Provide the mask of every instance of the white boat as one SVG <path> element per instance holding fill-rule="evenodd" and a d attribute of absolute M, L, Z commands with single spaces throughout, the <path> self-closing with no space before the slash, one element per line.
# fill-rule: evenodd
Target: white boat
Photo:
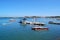
<path fill-rule="evenodd" d="M 8 20 L 11 22 L 15 22 L 17 20 L 13 19 Z"/>
<path fill-rule="evenodd" d="M 26 22 L 26 18 L 23 19 L 23 20 L 18 23 L 28 24 L 32 24 L 35 25 L 44 26 L 45 24 L 40 22 L 36 22 L 36 18 L 33 18 L 33 22 L 27 21 Z"/>
<path fill-rule="evenodd" d="M 30 24 L 42 26 L 46 25 L 44 23 L 36 22 L 25 21 L 24 23 L 23 21 L 18 23 Z"/>

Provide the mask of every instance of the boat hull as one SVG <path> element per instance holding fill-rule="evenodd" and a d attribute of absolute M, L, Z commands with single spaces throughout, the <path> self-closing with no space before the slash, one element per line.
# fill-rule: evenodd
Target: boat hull
<path fill-rule="evenodd" d="M 48 30 L 48 28 L 44 28 L 43 26 L 43 28 L 39 27 L 33 27 L 32 30 Z"/>

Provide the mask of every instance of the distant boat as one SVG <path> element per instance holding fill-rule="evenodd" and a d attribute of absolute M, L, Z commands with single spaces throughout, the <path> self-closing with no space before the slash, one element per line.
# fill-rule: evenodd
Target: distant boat
<path fill-rule="evenodd" d="M 60 20 L 60 18 L 56 18 L 56 20 Z"/>
<path fill-rule="evenodd" d="M 49 21 L 49 24 L 56 24 L 60 25 L 60 22 L 57 22 Z"/>
<path fill-rule="evenodd" d="M 11 22 L 15 22 L 17 20 L 13 19 L 8 20 Z"/>

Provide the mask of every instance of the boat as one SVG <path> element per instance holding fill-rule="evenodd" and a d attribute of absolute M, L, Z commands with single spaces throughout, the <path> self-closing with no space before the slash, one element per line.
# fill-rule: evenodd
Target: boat
<path fill-rule="evenodd" d="M 49 21 L 49 24 L 56 24 L 60 25 L 60 22 L 57 22 Z"/>
<path fill-rule="evenodd" d="M 60 20 L 60 18 L 56 18 L 56 20 Z"/>
<path fill-rule="evenodd" d="M 44 26 L 45 24 L 41 22 L 33 22 L 34 25 Z"/>
<path fill-rule="evenodd" d="M 44 26 L 45 24 L 40 22 L 36 22 L 36 18 L 34 18 L 33 22 L 29 21 L 26 20 L 26 18 L 22 18 L 24 19 L 22 20 L 18 23 L 29 24 L 35 25 Z"/>
<path fill-rule="evenodd" d="M 36 22 L 24 21 L 20 21 L 19 23 L 27 24 L 31 24 L 35 25 L 44 26 L 45 24 L 44 23 Z"/>
<path fill-rule="evenodd" d="M 8 20 L 11 22 L 15 22 L 17 20 L 13 19 Z"/>
<path fill-rule="evenodd" d="M 39 26 L 41 27 L 32 27 L 32 30 L 48 30 L 48 28 L 47 27 L 43 27 Z"/>

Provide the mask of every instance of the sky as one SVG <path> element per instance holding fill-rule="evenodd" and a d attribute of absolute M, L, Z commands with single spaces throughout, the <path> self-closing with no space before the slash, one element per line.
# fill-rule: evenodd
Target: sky
<path fill-rule="evenodd" d="M 15 17 L 28 16 L 60 16 L 60 0 L 0 0 L 0 17 Z"/>

